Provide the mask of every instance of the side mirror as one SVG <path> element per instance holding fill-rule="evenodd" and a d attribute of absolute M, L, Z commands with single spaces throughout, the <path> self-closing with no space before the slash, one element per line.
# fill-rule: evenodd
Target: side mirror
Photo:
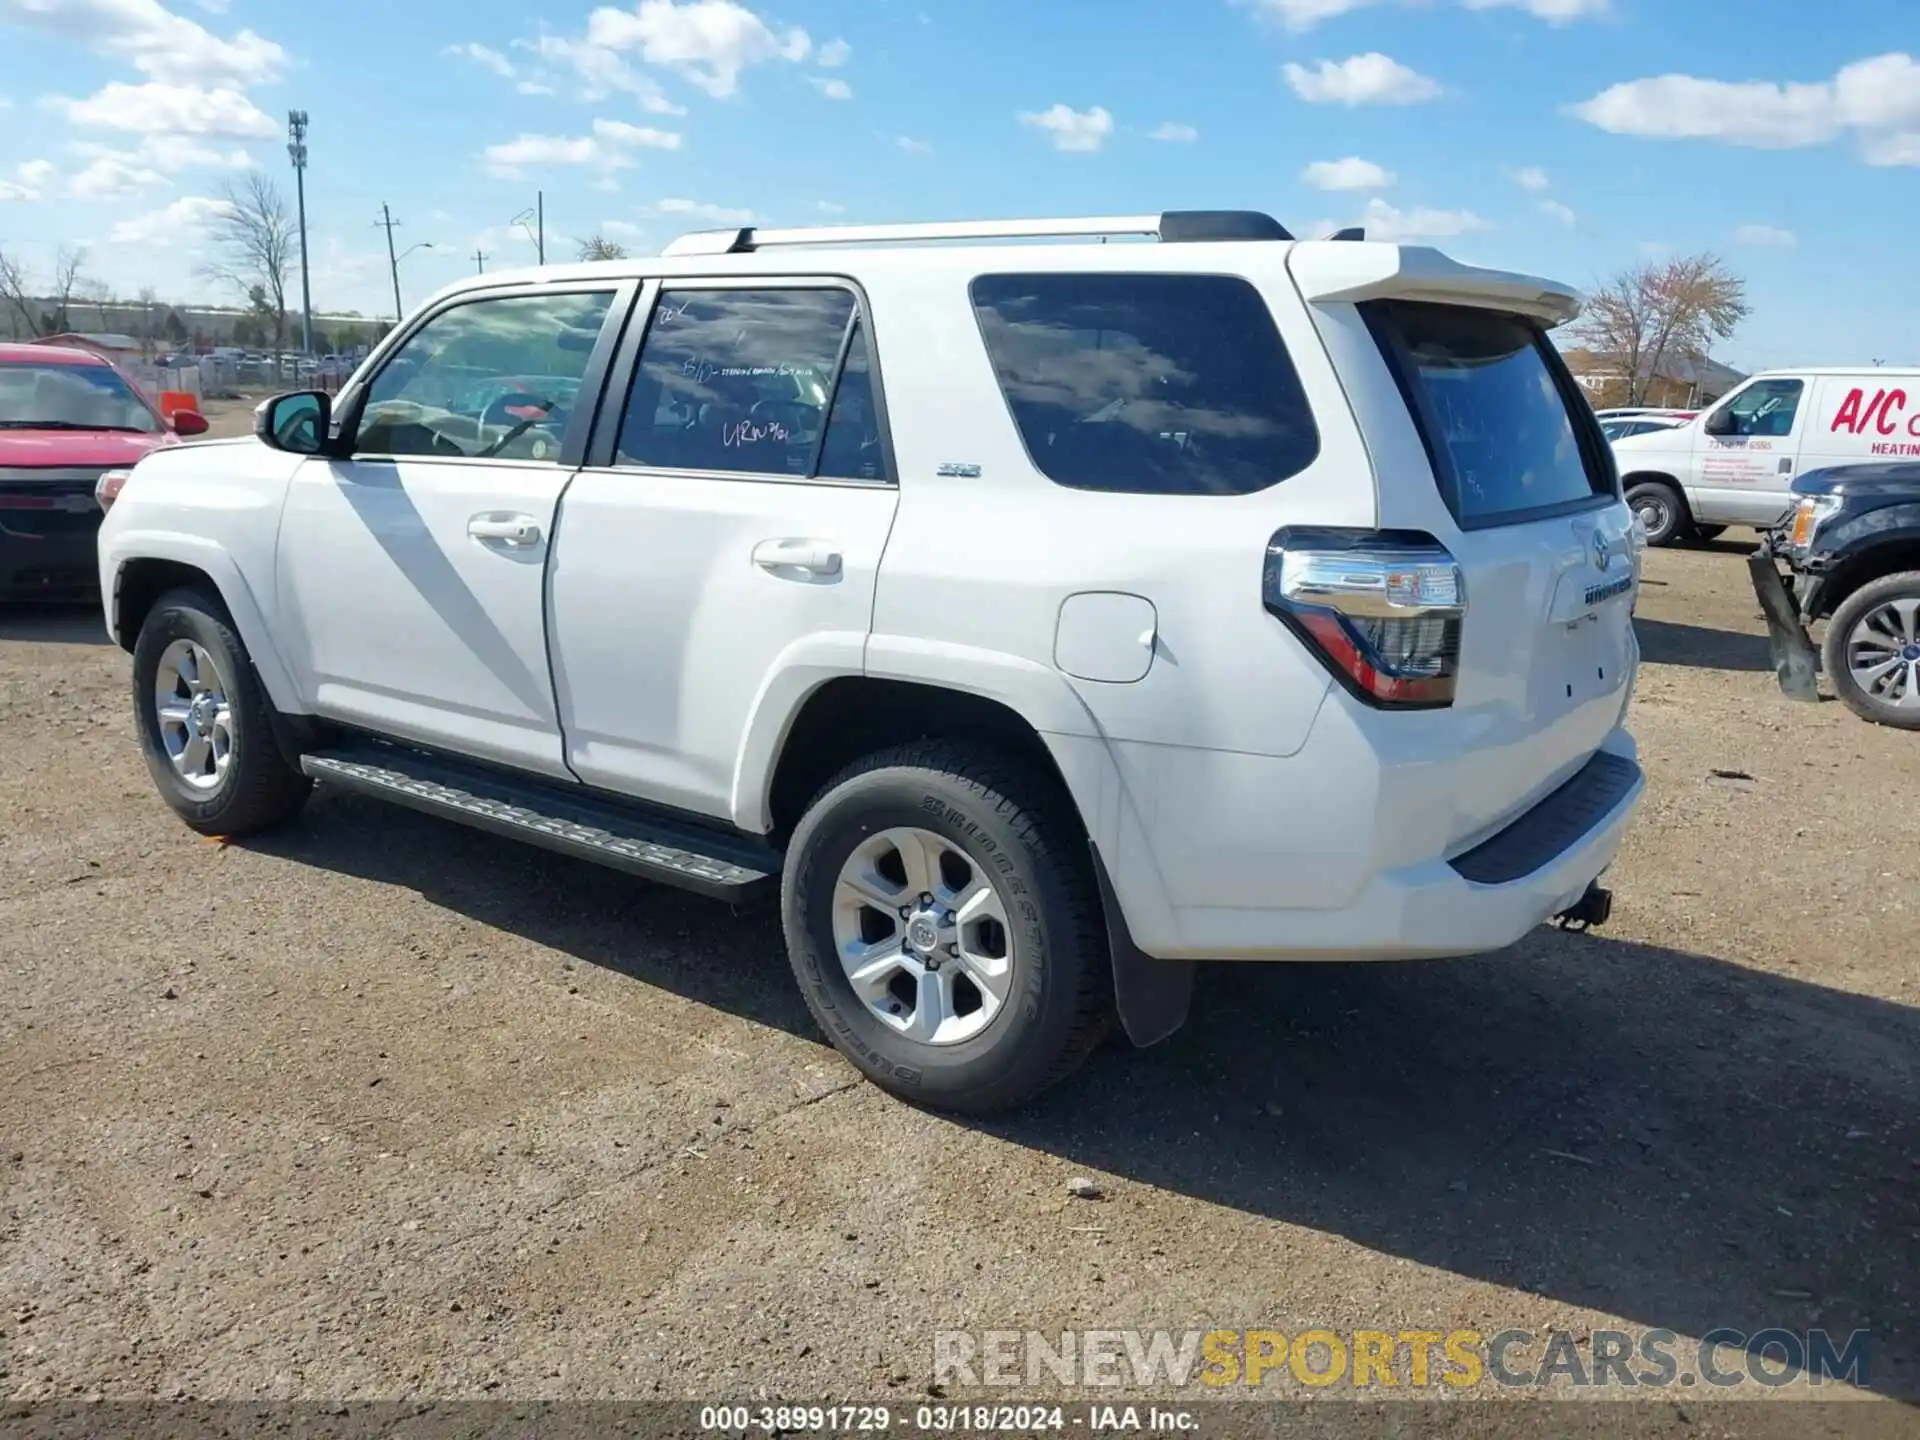
<path fill-rule="evenodd" d="M 1727 436 L 1737 433 L 1737 419 L 1729 408 L 1723 407 L 1712 412 L 1704 423 L 1705 433 L 1714 436 Z"/>
<path fill-rule="evenodd" d="M 331 399 L 325 392 L 303 391 L 279 395 L 262 402 L 254 412 L 253 428 L 256 439 L 273 448 L 298 455 L 314 455 L 323 452 L 328 440 L 331 417 Z"/>
<path fill-rule="evenodd" d="M 170 426 L 174 433 L 184 437 L 205 434 L 209 428 L 209 423 L 205 416 L 198 411 L 184 409 L 175 411 L 170 421 Z"/>

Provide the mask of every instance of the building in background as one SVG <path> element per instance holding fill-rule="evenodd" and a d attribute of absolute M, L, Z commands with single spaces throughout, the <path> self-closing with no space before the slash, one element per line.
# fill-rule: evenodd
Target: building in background
<path fill-rule="evenodd" d="M 1566 363 L 1596 410 L 1636 403 L 1654 408 L 1697 409 L 1712 405 L 1747 379 L 1746 374 L 1708 358 L 1696 361 L 1677 357 L 1662 361 L 1646 385 L 1642 399 L 1633 402 L 1625 375 L 1585 349 L 1573 348 L 1563 353 Z"/>

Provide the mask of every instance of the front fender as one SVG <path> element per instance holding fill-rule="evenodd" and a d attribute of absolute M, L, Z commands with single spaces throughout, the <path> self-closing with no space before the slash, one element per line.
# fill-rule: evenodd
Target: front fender
<path fill-rule="evenodd" d="M 119 608 L 122 581 L 128 565 L 138 560 L 167 561 L 197 569 L 213 583 L 248 650 L 256 670 L 276 710 L 294 714 L 302 709 L 292 675 L 274 639 L 265 611 L 242 568 L 222 545 L 204 536 L 169 531 L 132 528 L 109 530 L 103 526 L 100 544 L 102 591 L 107 600 L 109 629 L 116 639 L 122 639 Z M 130 648 L 134 636 L 123 637 Z"/>

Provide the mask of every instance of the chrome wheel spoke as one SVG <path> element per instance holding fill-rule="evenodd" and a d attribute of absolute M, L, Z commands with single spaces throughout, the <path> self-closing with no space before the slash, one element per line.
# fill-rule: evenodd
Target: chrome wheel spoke
<path fill-rule="evenodd" d="M 946 970 L 923 970 L 917 976 L 915 1005 L 904 1031 L 908 1037 L 926 1043 L 933 1043 L 952 1013 L 951 973 Z"/>
<path fill-rule="evenodd" d="M 158 707 L 157 715 L 163 727 L 185 728 L 190 710 L 186 705 L 176 704 L 164 704 Z"/>
<path fill-rule="evenodd" d="M 843 961 L 849 981 L 863 997 L 886 993 L 886 983 L 895 971 L 904 968 L 904 950 L 896 937 L 868 947 L 862 955 L 843 949 Z"/>
<path fill-rule="evenodd" d="M 941 841 L 926 832 L 914 829 L 888 831 L 885 838 L 894 846 L 906 878 L 906 889 L 911 897 L 935 893 L 939 885 Z"/>
<path fill-rule="evenodd" d="M 1881 659 L 1885 651 L 1877 651 L 1871 656 L 1857 656 L 1851 668 L 1855 679 L 1863 688 L 1871 690 L 1878 682 L 1891 676 L 1907 663 L 1897 656 Z"/>
<path fill-rule="evenodd" d="M 1903 646 L 1920 643 L 1920 597 L 1903 597 L 1889 601 L 1884 608 L 1891 630 Z"/>

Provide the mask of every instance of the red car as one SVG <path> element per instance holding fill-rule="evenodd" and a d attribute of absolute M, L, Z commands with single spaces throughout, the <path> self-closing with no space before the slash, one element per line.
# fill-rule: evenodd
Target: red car
<path fill-rule="evenodd" d="M 90 351 L 46 345 L 0 344 L 0 602 L 22 599 L 99 600 L 96 537 L 102 513 L 95 498 L 95 487 L 105 470 L 131 466 L 154 447 L 178 443 L 176 437 L 204 433 L 208 422 L 196 412 L 180 412 L 169 425 L 126 376 L 104 358 Z"/>

